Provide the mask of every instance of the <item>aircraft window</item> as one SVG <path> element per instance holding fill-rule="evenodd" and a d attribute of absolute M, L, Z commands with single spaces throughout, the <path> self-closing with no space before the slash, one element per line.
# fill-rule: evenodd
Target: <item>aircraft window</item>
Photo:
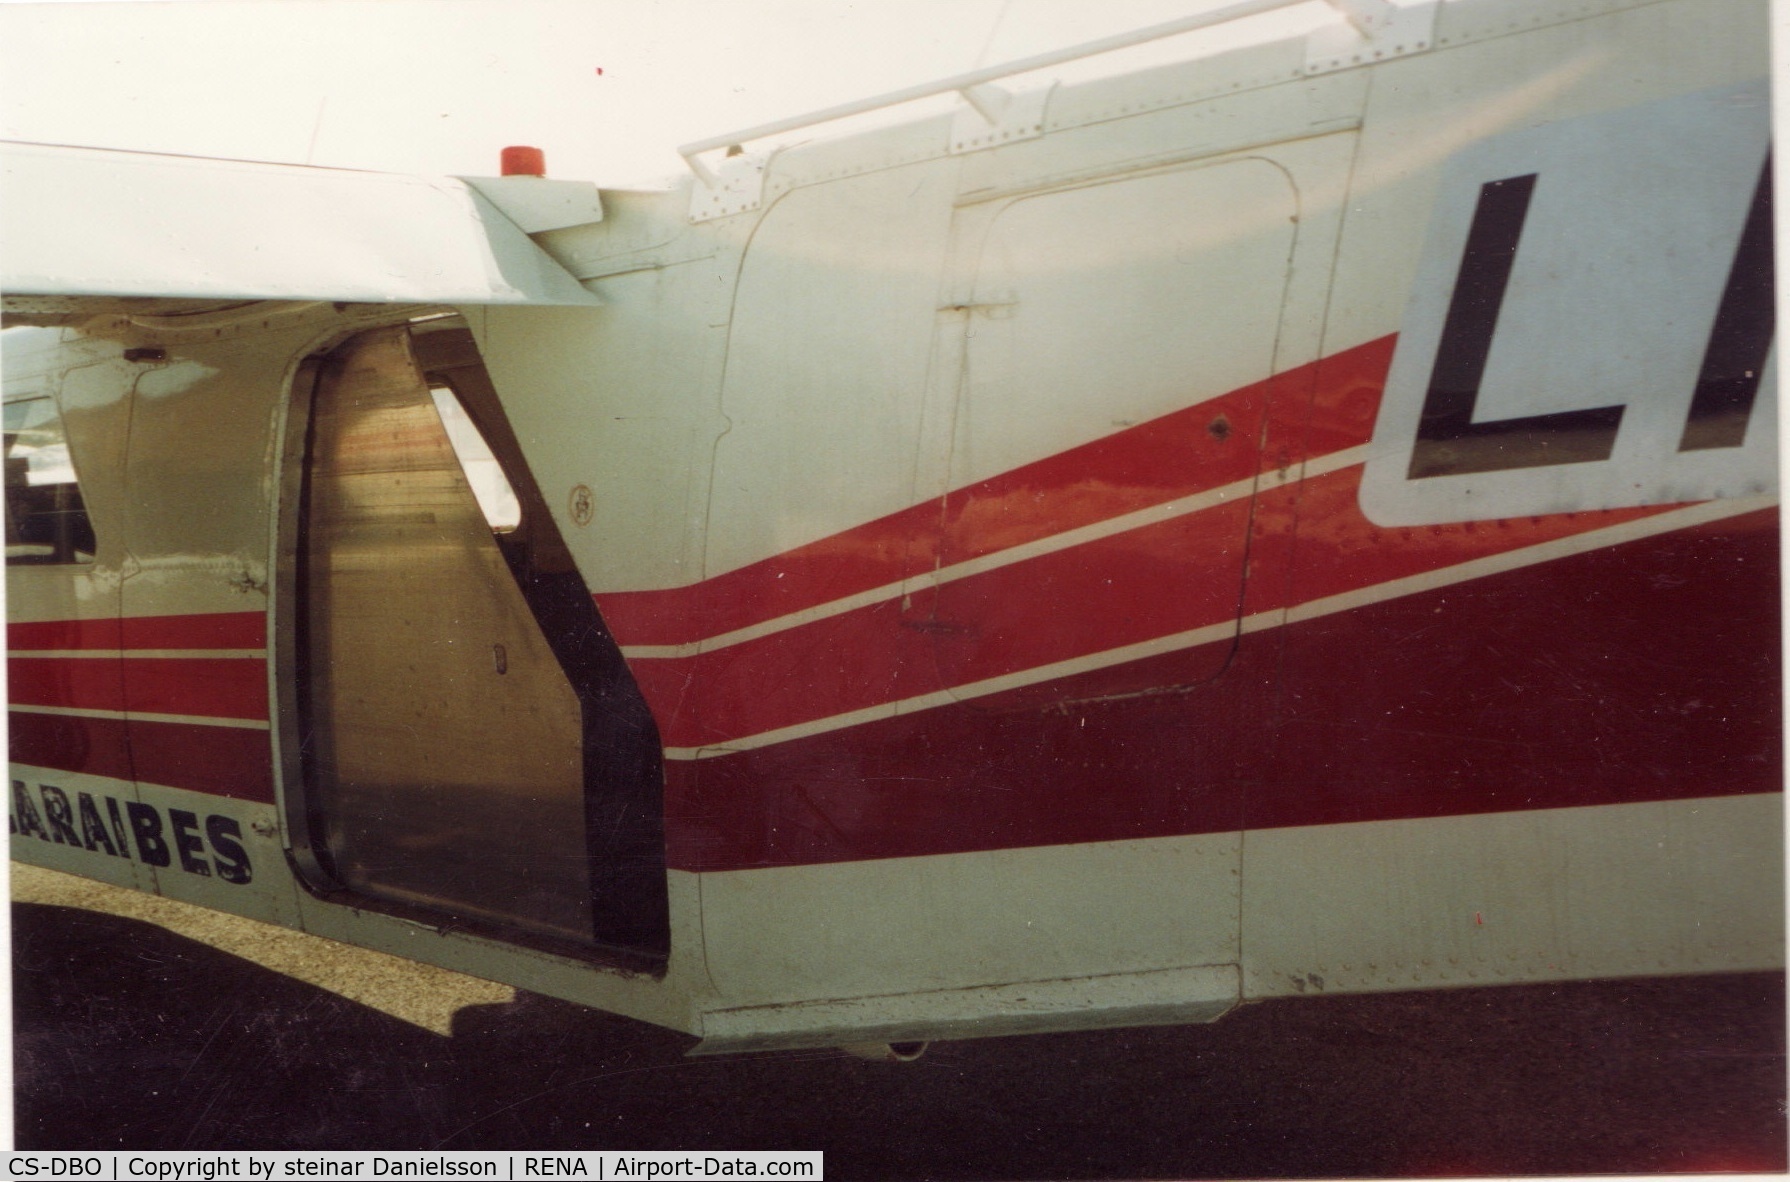
<path fill-rule="evenodd" d="M 496 535 L 512 532 L 519 526 L 521 515 L 519 499 L 486 442 L 450 388 L 443 385 L 434 385 L 430 391 L 449 439 L 487 523 Z"/>
<path fill-rule="evenodd" d="M 6 560 L 8 564 L 60 564 L 93 562 L 96 539 L 79 489 L 73 463 L 57 409 L 49 397 L 37 397 L 7 403 L 4 408 L 4 476 L 6 532 Z"/>

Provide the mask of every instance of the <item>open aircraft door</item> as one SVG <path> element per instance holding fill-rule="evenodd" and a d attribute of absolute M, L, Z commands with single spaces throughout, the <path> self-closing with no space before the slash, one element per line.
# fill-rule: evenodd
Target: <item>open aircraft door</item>
<path fill-rule="evenodd" d="M 456 922 L 506 939 L 664 956 L 667 940 L 658 734 L 527 472 L 469 333 L 433 325 L 382 329 L 353 338 L 313 364 L 312 398 L 288 426 L 287 602 L 294 608 L 281 634 L 290 687 L 283 705 L 288 820 L 296 859 L 312 887 Z"/>

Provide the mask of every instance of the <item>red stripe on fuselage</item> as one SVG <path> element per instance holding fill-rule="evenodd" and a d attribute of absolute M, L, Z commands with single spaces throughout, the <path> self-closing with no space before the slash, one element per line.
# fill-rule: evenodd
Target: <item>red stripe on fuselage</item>
<path fill-rule="evenodd" d="M 123 661 L 127 711 L 134 712 L 264 721 L 269 718 L 266 661 L 253 659 L 170 658 L 134 658 Z"/>
<path fill-rule="evenodd" d="M 115 650 L 123 648 L 121 622 L 116 618 L 99 619 L 74 619 L 7 623 L 8 649 L 37 651 L 58 650 Z"/>
<path fill-rule="evenodd" d="M 983 482 L 959 492 L 689 588 L 635 597 L 600 596 L 605 617 L 625 645 L 750 625 L 889 583 L 907 572 L 967 561 L 1251 477 L 1258 467 L 1271 474 L 1253 505 L 1245 497 L 1054 551 L 692 656 L 634 658 L 630 661 L 669 747 L 711 746 L 845 715 L 1195 630 L 1515 550 L 1664 511 L 1661 507 L 1382 531 L 1363 517 L 1356 502 L 1360 467 L 1286 484 L 1302 462 L 1359 445 L 1369 437 L 1396 337 L 1387 337 Z M 1222 669 L 1226 651 L 1214 649 L 1188 677 L 1201 681 Z M 658 632 L 646 617 L 695 621 L 696 632 Z M 1243 558 L 1245 545 L 1256 548 L 1245 602 Z"/>
<path fill-rule="evenodd" d="M 266 617 L 261 611 L 147 617 L 9 622 L 7 627 L 8 647 L 13 650 L 42 651 L 52 650 L 171 649 L 221 650 L 230 649 L 266 649 Z"/>
<path fill-rule="evenodd" d="M 265 614 L 245 612 L 112 619 L 14 622 L 8 625 L 9 646 L 14 650 L 75 652 L 168 650 L 247 651 L 258 655 L 242 658 L 135 656 L 10 657 L 7 664 L 11 705 L 191 716 L 191 723 L 46 714 L 24 709 L 9 710 L 10 757 L 14 762 L 129 781 L 135 780 L 267 803 L 273 800 L 270 738 L 265 729 L 205 725 L 203 718 L 261 721 L 268 718 Z"/>
<path fill-rule="evenodd" d="M 1396 338 L 1387 337 L 1096 441 L 729 574 L 675 591 L 598 597 L 611 628 L 624 645 L 671 643 L 758 624 L 923 573 L 1247 479 L 1259 469 L 1273 474 L 1252 508 L 1241 499 L 972 575 L 693 656 L 632 659 L 668 746 L 711 746 L 1198 629 L 1211 629 L 1237 618 L 1510 551 L 1661 511 L 1657 508 L 1384 531 L 1365 521 L 1355 502 L 1359 468 L 1284 485 L 1277 474 L 1299 475 L 1301 464 L 1367 441 Z M 1258 546 L 1247 602 L 1240 604 L 1244 545 Z M 1300 580 L 1287 581 L 1296 521 Z M 1202 677 L 1217 673 L 1220 653 L 1205 658 Z"/>
<path fill-rule="evenodd" d="M 915 594 L 907 611 L 894 599 L 688 658 L 635 659 L 632 663 L 669 746 L 690 747 L 738 739 L 1237 620 L 1240 608 L 1242 556 L 1252 509 L 1245 499 L 961 578 L 929 595 Z M 1356 505 L 1360 467 L 1261 493 L 1256 511 L 1259 529 L 1270 533 L 1298 517 L 1298 574 L 1252 593 L 1247 609 L 1251 614 L 1285 608 L 1655 515 L 1671 507 L 1648 507 L 1504 521 L 1383 530 L 1364 519 Z M 1196 681 L 1216 674 L 1223 657 L 1207 655 Z"/>
<path fill-rule="evenodd" d="M 940 562 L 960 562 L 1249 478 L 1259 469 L 1298 463 L 1305 455 L 1282 448 L 1260 455 L 1264 412 L 1277 401 L 1301 403 L 1314 382 L 1336 391 L 1367 389 L 1376 399 L 1397 338 L 1387 337 L 1135 426 L 697 584 L 662 591 L 602 593 L 596 597 L 607 624 L 623 646 L 683 644 L 798 612 L 931 570 Z M 1354 438 L 1314 432 L 1313 443 L 1327 452 L 1365 442 L 1371 426 L 1371 407 L 1364 423 L 1333 415 Z"/>
<path fill-rule="evenodd" d="M 266 615 L 262 612 L 242 612 L 167 616 L 126 617 L 123 622 L 123 649 L 221 650 L 242 649 L 266 649 Z"/>
<path fill-rule="evenodd" d="M 884 601 L 691 658 L 635 658 L 631 664 L 669 746 L 699 746 L 937 691 L 957 684 L 1162 634 L 1219 623 L 1236 615 L 1248 507 L 1240 503 L 1195 516 L 916 593 L 908 602 Z M 596 597 L 606 623 L 623 646 L 687 643 L 818 606 L 923 573 L 1251 478 L 1260 466 L 1283 467 L 1304 457 L 1279 442 L 1265 457 L 1260 450 L 1268 409 L 1291 402 L 1303 408 L 1320 385 L 1336 404 L 1368 403 L 1368 412 L 1330 414 L 1344 429 L 1318 438 L 1330 450 L 1364 441 L 1395 338 L 1388 337 L 1083 445 L 702 583 L 662 592 L 605 593 Z M 1050 616 L 1043 629 L 1028 618 L 1010 633 L 1001 621 L 952 618 L 1010 601 L 1027 617 Z M 1229 563 L 1214 569 L 1212 554 L 1229 554 Z"/>
<path fill-rule="evenodd" d="M 13 704 L 118 711 L 124 710 L 124 691 L 119 659 L 8 658 L 8 696 Z"/>
<path fill-rule="evenodd" d="M 9 658 L 8 662 L 9 692 L 13 704 L 266 721 L 268 712 L 265 662 L 252 659 L 164 658 L 97 659 L 87 658 Z"/>

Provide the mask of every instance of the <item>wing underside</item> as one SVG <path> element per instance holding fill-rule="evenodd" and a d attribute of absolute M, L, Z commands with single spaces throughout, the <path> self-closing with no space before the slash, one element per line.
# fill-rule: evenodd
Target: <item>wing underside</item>
<path fill-rule="evenodd" d="M 102 313 L 177 315 L 261 300 L 319 300 L 380 303 L 595 305 L 601 303 L 471 184 L 461 180 L 33 144 L 0 144 L 0 216 L 5 234 L 0 276 L 9 322 L 46 324 Z"/>

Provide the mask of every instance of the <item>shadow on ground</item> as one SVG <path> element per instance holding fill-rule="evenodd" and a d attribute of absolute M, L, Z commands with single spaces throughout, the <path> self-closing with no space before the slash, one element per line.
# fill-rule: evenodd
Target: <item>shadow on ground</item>
<path fill-rule="evenodd" d="M 14 904 L 15 1113 L 19 1148 L 421 1148 L 824 1149 L 829 1178 L 1265 1177 L 1784 1170 L 1786 1163 L 1784 986 L 1774 973 L 1272 1002 L 1245 1008 L 1212 1025 L 941 1043 L 914 1065 L 870 1064 L 827 1051 L 686 1060 L 690 1038 L 537 996 L 460 1011 L 452 1039 L 438 1036 L 140 921 L 59 907 Z"/>

